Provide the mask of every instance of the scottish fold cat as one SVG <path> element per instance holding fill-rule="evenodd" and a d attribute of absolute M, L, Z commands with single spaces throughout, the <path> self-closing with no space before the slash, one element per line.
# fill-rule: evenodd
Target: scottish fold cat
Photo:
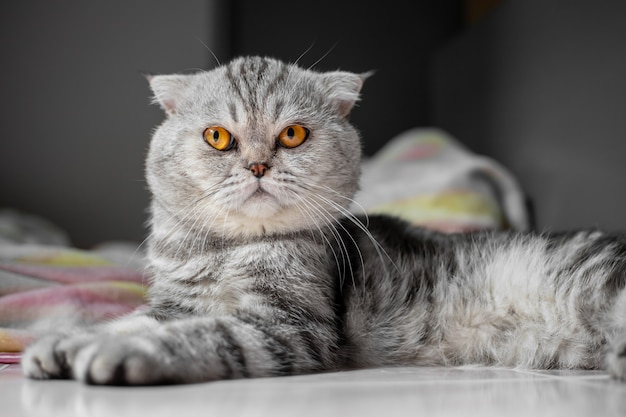
<path fill-rule="evenodd" d="M 149 78 L 155 99 L 167 116 L 154 133 L 147 158 L 146 174 L 152 197 L 148 247 L 150 267 L 149 304 L 144 310 L 101 326 L 43 337 L 28 348 L 23 357 L 24 372 L 31 378 L 74 378 L 90 384 L 143 384 L 186 383 L 234 378 L 276 376 L 365 367 L 470 364 L 550 369 L 555 368 L 607 369 L 616 379 L 626 380 L 626 240 L 624 236 L 592 231 L 546 234 L 489 231 L 476 233 L 448 235 L 413 227 L 394 217 L 353 215 L 347 210 L 358 187 L 361 152 L 359 135 L 348 119 L 366 76 L 341 71 L 318 72 L 267 58 L 246 56 L 206 72 L 189 75 L 162 75 Z"/>

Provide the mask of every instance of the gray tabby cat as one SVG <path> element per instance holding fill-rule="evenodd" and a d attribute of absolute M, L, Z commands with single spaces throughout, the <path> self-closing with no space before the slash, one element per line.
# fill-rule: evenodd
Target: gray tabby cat
<path fill-rule="evenodd" d="M 232 378 L 275 376 L 354 368 L 405 365 L 501 365 L 510 367 L 607 369 L 616 379 L 626 380 L 626 238 L 594 231 L 547 235 L 494 232 L 447 235 L 412 227 L 393 217 L 356 217 L 347 211 L 359 183 L 360 137 L 347 120 L 365 77 L 346 72 L 317 73 L 268 58 L 241 58 L 207 72 L 190 75 L 153 76 L 150 81 L 156 99 L 168 116 L 154 134 L 147 159 L 147 180 L 153 194 L 149 254 L 152 281 L 146 310 L 96 328 L 45 337 L 28 347 L 23 359 L 25 374 L 33 378 L 75 378 L 91 384 L 140 384 L 185 383 Z"/>

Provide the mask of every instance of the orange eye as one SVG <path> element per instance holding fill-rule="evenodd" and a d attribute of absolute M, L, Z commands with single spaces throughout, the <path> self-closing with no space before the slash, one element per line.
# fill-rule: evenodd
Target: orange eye
<path fill-rule="evenodd" d="M 300 125 L 290 125 L 281 131 L 278 137 L 278 139 L 281 145 L 287 148 L 294 148 L 301 145 L 308 137 L 310 132 L 308 129 Z"/>
<path fill-rule="evenodd" d="M 212 126 L 204 130 L 203 136 L 206 142 L 214 148 L 220 151 L 227 151 L 233 148 L 235 144 L 235 141 L 231 133 L 222 127 L 218 126 Z"/>

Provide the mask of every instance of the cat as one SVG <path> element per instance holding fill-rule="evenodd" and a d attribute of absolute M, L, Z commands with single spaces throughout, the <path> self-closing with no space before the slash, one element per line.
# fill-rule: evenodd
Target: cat
<path fill-rule="evenodd" d="M 319 72 L 269 58 L 244 56 L 205 72 L 186 75 L 160 75 L 148 77 L 155 99 L 167 116 L 155 131 L 147 154 L 146 175 L 152 195 L 148 248 L 150 281 L 148 307 L 129 316 L 96 327 L 45 336 L 28 347 L 23 356 L 24 374 L 35 379 L 72 378 L 91 384 L 138 385 L 199 382 L 235 378 L 278 376 L 370 367 L 469 364 L 548 369 L 561 368 L 606 369 L 616 380 L 626 380 L 626 237 L 593 230 L 552 234 L 493 231 L 449 235 L 418 228 L 392 217 L 355 215 L 348 210 L 358 186 L 361 156 L 360 135 L 348 120 L 367 75 L 341 71 Z"/>

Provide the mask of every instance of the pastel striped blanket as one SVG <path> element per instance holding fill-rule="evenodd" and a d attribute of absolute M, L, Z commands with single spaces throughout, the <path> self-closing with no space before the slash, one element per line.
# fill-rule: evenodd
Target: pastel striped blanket
<path fill-rule="evenodd" d="M 354 212 L 380 213 L 398 216 L 416 225 L 445 232 L 466 232 L 488 229 L 509 229 L 526 230 L 532 227 L 532 220 L 528 213 L 525 194 L 515 178 L 508 170 L 493 159 L 473 153 L 444 131 L 434 128 L 416 128 L 404 132 L 391 140 L 362 166 L 361 189 L 355 197 Z"/>
<path fill-rule="evenodd" d="M 21 351 L 32 339 L 41 333 L 73 326 L 101 322 L 128 313 L 144 303 L 144 276 L 139 269 L 119 265 L 96 254 L 71 248 L 39 245 L 21 245 L 0 241 L 0 363 L 18 362 Z"/>

